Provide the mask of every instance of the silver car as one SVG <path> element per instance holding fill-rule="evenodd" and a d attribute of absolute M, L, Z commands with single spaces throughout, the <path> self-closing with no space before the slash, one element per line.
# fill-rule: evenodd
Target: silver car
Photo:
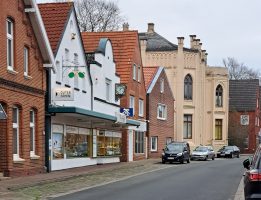
<path fill-rule="evenodd" d="M 197 146 L 193 152 L 192 152 L 191 156 L 191 160 L 205 160 L 205 161 L 209 159 L 210 159 L 214 160 L 215 158 L 215 153 L 212 146 L 198 146 L 198 148 Z"/>

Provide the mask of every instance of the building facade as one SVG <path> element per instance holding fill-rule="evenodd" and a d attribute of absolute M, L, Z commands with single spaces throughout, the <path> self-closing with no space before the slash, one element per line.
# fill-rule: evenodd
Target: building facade
<path fill-rule="evenodd" d="M 147 32 L 139 34 L 141 50 L 142 60 L 144 66 L 164 66 L 173 93 L 175 98 L 174 119 L 175 126 L 174 131 L 175 136 L 174 139 L 180 141 L 188 141 L 192 147 L 199 145 L 213 145 L 217 148 L 227 144 L 228 114 L 228 81 L 227 70 L 224 68 L 212 68 L 207 65 L 207 54 L 205 50 L 202 50 L 202 45 L 195 35 L 190 35 L 191 48 L 184 48 L 184 37 L 178 37 L 178 45 L 172 43 L 154 31 L 154 23 L 149 23 Z M 221 93 L 215 93 L 219 87 Z M 221 99 L 220 103 L 217 102 Z"/>
<path fill-rule="evenodd" d="M 260 128 L 260 88 L 258 79 L 254 79 L 250 80 L 230 80 L 229 83 L 229 126 L 228 130 L 229 144 L 236 145 L 240 147 L 241 153 L 254 153 L 257 146 L 260 142 L 259 140 Z"/>
<path fill-rule="evenodd" d="M 146 104 L 147 125 L 148 147 L 148 158 L 160 158 L 162 154 L 162 149 L 166 148 L 166 145 L 174 140 L 174 98 L 165 72 L 164 67 L 144 67 L 144 71 L 145 83 L 147 93 Z"/>
<path fill-rule="evenodd" d="M 52 67 L 54 63 L 53 56 L 47 36 L 42 23 L 38 8 L 34 1 L 10 0 L 12 1 L 0 1 L 0 7 L 1 11 L 0 20 L 3 27 L 0 31 L 0 42 L 2 45 L 1 51 L 0 88 L 0 101 L 6 116 L 6 120 L 2 113 L 0 124 L 0 172 L 5 176 L 22 176 L 46 172 L 45 165 L 44 146 L 45 140 L 44 136 L 45 134 L 44 121 L 45 111 L 46 73 L 45 67 Z"/>

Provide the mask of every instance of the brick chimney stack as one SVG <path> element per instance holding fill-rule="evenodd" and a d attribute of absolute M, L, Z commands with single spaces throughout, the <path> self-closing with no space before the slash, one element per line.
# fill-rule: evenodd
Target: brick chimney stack
<path fill-rule="evenodd" d="M 129 24 L 127 23 L 123 23 L 123 31 L 128 31 L 129 29 Z"/>
<path fill-rule="evenodd" d="M 178 48 L 179 50 L 183 50 L 184 44 L 184 37 L 177 37 L 178 41 Z"/>
<path fill-rule="evenodd" d="M 196 35 L 190 35 L 190 48 L 194 49 L 195 48 L 194 41 L 196 39 Z"/>
<path fill-rule="evenodd" d="M 147 32 L 150 33 L 154 33 L 154 23 L 148 23 L 148 28 Z"/>

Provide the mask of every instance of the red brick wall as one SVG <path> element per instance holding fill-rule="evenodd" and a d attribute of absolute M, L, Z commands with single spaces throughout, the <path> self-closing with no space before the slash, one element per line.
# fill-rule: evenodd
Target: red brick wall
<path fill-rule="evenodd" d="M 0 51 L 0 77 L 14 83 L 15 85 L 3 83 L 0 84 L 0 102 L 5 102 L 7 106 L 6 109 L 8 120 L 0 122 L 0 129 L 2 135 L 0 141 L 0 149 L 7 157 L 0 160 L 0 172 L 4 172 L 5 175 L 14 176 L 41 173 L 45 171 L 44 166 L 44 118 L 45 114 L 44 107 L 44 92 L 46 89 L 45 81 L 46 77 L 46 73 L 43 69 L 43 64 L 41 56 L 33 30 L 31 26 L 30 20 L 24 10 L 23 0 L 10 0 L 8 1 L 1 1 L 0 6 L 1 13 L 0 16 L 0 22 L 3 28 L 0 31 L 0 42 L 2 45 Z M 20 145 L 20 157 L 26 160 L 18 164 L 13 162 L 12 143 L 13 138 L 12 125 L 12 108 L 14 105 L 18 105 L 20 109 L 20 125 L 19 123 L 20 139 L 19 141 Z M 14 70 L 18 73 L 11 73 L 7 71 L 6 35 L 6 21 L 7 17 L 11 17 L 14 22 Z M 36 154 L 41 158 L 37 160 L 30 160 L 30 131 L 29 122 L 30 124 L 29 112 L 33 108 L 37 111 L 36 128 Z M 25 45 L 29 48 L 29 75 L 31 78 L 24 77 L 23 60 L 23 51 Z M 32 90 L 26 86 L 36 89 L 40 92 Z M 4 146 L 3 143 L 7 143 Z"/>
<path fill-rule="evenodd" d="M 162 150 L 165 146 L 166 142 L 166 138 L 169 137 L 174 138 L 174 100 L 165 72 L 163 71 L 157 81 L 152 91 L 148 96 L 147 105 L 147 119 L 149 120 L 148 131 L 148 152 L 149 158 L 157 158 L 161 157 Z M 157 118 L 157 107 L 158 103 L 165 104 L 167 107 L 167 118 L 166 120 L 162 120 Z M 152 151 L 151 150 L 151 137 L 154 136 L 158 137 L 158 147 L 156 152 Z M 164 81 L 164 92 L 160 94 L 160 81 L 163 77 Z"/>

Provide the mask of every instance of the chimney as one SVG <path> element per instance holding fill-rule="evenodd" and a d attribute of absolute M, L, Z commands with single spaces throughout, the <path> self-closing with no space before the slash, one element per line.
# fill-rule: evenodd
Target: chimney
<path fill-rule="evenodd" d="M 199 43 L 199 50 L 203 49 L 202 48 L 202 43 Z"/>
<path fill-rule="evenodd" d="M 123 31 L 128 31 L 129 29 L 129 24 L 127 23 L 123 23 Z"/>
<path fill-rule="evenodd" d="M 150 33 L 154 33 L 154 23 L 148 23 L 148 28 L 147 32 Z"/>
<path fill-rule="evenodd" d="M 194 40 L 196 39 L 196 35 L 190 35 L 190 46 L 192 49 L 195 48 L 194 45 Z"/>
<path fill-rule="evenodd" d="M 184 42 L 184 37 L 177 37 L 178 41 L 178 49 L 183 50 Z"/>
<path fill-rule="evenodd" d="M 194 39 L 194 47 L 195 49 L 199 49 L 200 39 Z"/>

